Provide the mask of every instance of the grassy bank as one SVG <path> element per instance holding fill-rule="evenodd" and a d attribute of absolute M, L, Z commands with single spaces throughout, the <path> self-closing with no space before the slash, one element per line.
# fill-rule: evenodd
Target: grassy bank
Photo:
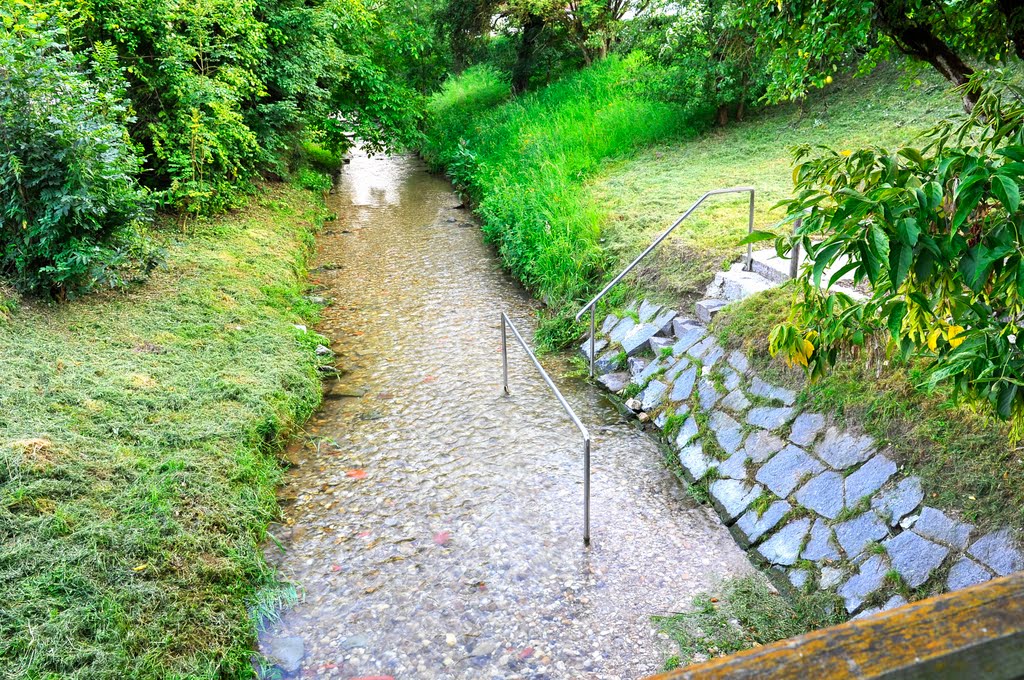
<path fill-rule="evenodd" d="M 181 240 L 174 229 L 155 234 L 167 250 L 167 268 L 127 295 L 98 295 L 60 306 L 22 302 L 0 325 L 0 592 L 0 678 L 218 678 L 247 676 L 255 628 L 252 616 L 274 581 L 259 548 L 267 522 L 276 515 L 275 489 L 282 469 L 274 454 L 284 435 L 313 411 L 320 399 L 315 353 L 316 337 L 293 327 L 316 312 L 303 298 L 305 266 L 323 210 L 308 192 L 277 185 L 262 192 L 241 212 L 199 225 L 195 234 Z"/>
<path fill-rule="evenodd" d="M 623 158 L 653 142 L 691 135 L 702 126 L 683 107 L 659 100 L 648 88 L 652 66 L 638 56 L 625 58 L 612 57 L 534 93 L 510 99 L 508 84 L 498 72 L 485 68 L 472 69 L 452 80 L 429 101 L 424 156 L 436 166 L 444 168 L 463 192 L 467 193 L 483 220 L 485 234 L 497 247 L 506 267 L 556 313 L 565 312 L 592 291 L 604 272 L 608 257 L 600 242 L 602 225 L 607 221 L 605 206 L 591 199 L 584 186 L 608 158 Z"/>
<path fill-rule="evenodd" d="M 654 146 L 625 161 L 608 167 L 589 187 L 586 202 L 603 207 L 608 216 L 604 232 L 609 253 L 616 262 L 628 262 L 707 190 L 746 184 L 757 189 L 755 228 L 768 229 L 784 216 L 769 208 L 792 194 L 792 147 L 799 145 L 825 145 L 841 149 L 906 142 L 960 108 L 957 100 L 939 78 L 925 73 L 920 84 L 901 83 L 901 73 L 891 65 L 866 78 L 841 80 L 801 105 L 780 106 L 756 113 L 748 121 L 713 130 L 686 143 Z M 641 268 L 638 277 L 649 293 L 662 294 L 666 299 L 696 301 L 716 272 L 727 268 L 744 249 L 736 244 L 747 234 L 747 195 L 713 197 L 686 221 Z"/>

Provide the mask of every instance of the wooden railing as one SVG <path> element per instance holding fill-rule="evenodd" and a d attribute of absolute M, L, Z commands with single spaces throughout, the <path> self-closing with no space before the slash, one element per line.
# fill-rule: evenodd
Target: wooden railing
<path fill-rule="evenodd" d="M 650 680 L 774 680 L 778 679 L 837 680 L 851 679 L 920 680 L 1013 680 L 1024 677 L 1024 572 L 966 589 L 916 602 L 866 618 L 656 676 Z"/>

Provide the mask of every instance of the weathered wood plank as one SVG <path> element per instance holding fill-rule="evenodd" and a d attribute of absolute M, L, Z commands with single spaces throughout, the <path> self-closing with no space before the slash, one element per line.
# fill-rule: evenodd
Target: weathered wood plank
<path fill-rule="evenodd" d="M 650 680 L 785 679 L 799 678 L 839 680 L 849 679 L 924 680 L 968 679 L 973 680 L 1012 680 L 1024 677 L 1024 572 L 966 589 L 921 601 L 866 618 L 657 676 Z"/>

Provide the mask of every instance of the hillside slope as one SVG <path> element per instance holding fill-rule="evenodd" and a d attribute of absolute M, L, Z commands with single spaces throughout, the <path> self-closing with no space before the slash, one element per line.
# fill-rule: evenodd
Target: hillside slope
<path fill-rule="evenodd" d="M 792 189 L 792 149 L 799 145 L 825 145 L 838 149 L 909 142 L 944 117 L 959 110 L 958 100 L 948 94 L 945 83 L 929 74 L 920 82 L 908 83 L 906 76 L 891 65 L 866 78 L 839 81 L 806 103 L 802 111 L 796 104 L 760 111 L 744 122 L 713 130 L 695 139 L 652 147 L 623 162 L 610 165 L 589 186 L 590 200 L 610 214 L 602 234 L 613 257 L 627 263 L 708 189 L 748 184 L 757 190 L 755 221 L 757 228 L 769 228 L 782 218 L 781 210 L 770 210 L 777 202 L 788 197 Z M 643 268 L 640 276 L 649 292 L 697 300 L 715 272 L 726 268 L 743 250 L 737 244 L 747 232 L 747 195 L 713 198 L 684 223 Z"/>

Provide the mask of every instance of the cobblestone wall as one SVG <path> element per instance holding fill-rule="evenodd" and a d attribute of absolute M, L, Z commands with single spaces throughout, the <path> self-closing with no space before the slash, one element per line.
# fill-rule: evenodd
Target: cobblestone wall
<path fill-rule="evenodd" d="M 715 509 L 739 543 L 783 585 L 797 589 L 828 589 L 843 599 L 848 615 L 861 616 L 905 603 L 906 599 L 961 588 L 1024 569 L 1024 552 L 1009 528 L 985 534 L 925 503 L 921 479 L 905 475 L 871 437 L 834 427 L 827 415 L 799 410 L 795 391 L 774 385 L 758 376 L 743 353 L 723 349 L 700 322 L 646 301 L 632 306 L 622 318 L 609 314 L 595 337 L 597 379 L 609 390 L 628 397 L 626 405 L 638 418 L 658 428 L 674 449 L 688 482 L 705 486 Z M 580 349 L 589 358 L 589 336 Z"/>

